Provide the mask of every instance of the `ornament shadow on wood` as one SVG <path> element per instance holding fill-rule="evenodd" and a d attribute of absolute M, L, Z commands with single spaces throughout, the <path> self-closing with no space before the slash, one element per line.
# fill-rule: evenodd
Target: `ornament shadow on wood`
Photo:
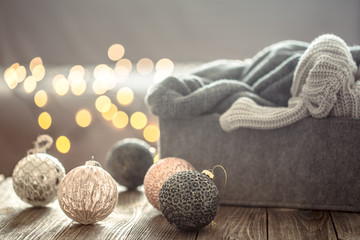
<path fill-rule="evenodd" d="M 44 206 L 56 200 L 58 187 L 65 174 L 65 169 L 58 159 L 46 153 L 46 149 L 50 148 L 54 140 L 48 135 L 40 135 L 34 144 L 34 148 L 29 150 L 26 157 L 22 158 L 15 167 L 12 174 L 13 180 L 13 188 L 18 197 L 25 202 L 35 206 Z"/>
<path fill-rule="evenodd" d="M 63 179 L 60 184 L 58 192 L 58 201 L 61 208 L 68 217 L 82 224 L 93 224 L 106 218 L 114 209 L 117 203 L 118 197 L 117 185 L 109 173 L 103 169 L 99 163 L 93 160 L 86 161 L 85 165 L 77 167 L 70 171 Z"/>
<path fill-rule="evenodd" d="M 119 184 L 124 186 L 131 190 L 143 184 L 145 174 L 149 168 L 153 163 L 153 155 L 151 152 L 153 148 L 148 144 L 144 141 L 139 139 L 133 138 L 126 138 L 116 143 L 108 152 L 106 157 L 107 169 L 113 177 Z"/>
<path fill-rule="evenodd" d="M 219 192 L 215 184 L 212 180 L 211 176 L 194 170 L 188 170 L 175 173 L 165 181 L 160 191 L 159 198 L 159 203 L 160 209 L 167 221 L 181 230 L 194 231 L 198 230 L 206 226 L 213 221 L 217 213 L 219 206 Z"/>
<path fill-rule="evenodd" d="M 178 172 L 186 170 L 196 170 L 190 163 L 183 159 L 172 157 L 164 158 L 159 160 L 149 168 L 145 176 L 144 181 L 144 188 L 145 194 L 147 198 L 151 205 L 160 210 L 159 203 L 159 194 L 163 184 L 169 177 Z"/>

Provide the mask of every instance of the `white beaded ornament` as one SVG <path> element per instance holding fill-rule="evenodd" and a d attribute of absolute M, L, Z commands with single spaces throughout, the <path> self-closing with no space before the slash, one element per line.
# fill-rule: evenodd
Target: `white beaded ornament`
<path fill-rule="evenodd" d="M 53 139 L 48 135 L 40 135 L 35 143 L 35 148 L 29 150 L 27 156 L 20 160 L 15 167 L 13 173 L 13 187 L 15 192 L 20 199 L 34 206 L 44 206 L 47 204 L 56 200 L 58 187 L 62 179 L 65 175 L 65 169 L 58 159 L 46 153 L 46 149 L 52 145 Z"/>
<path fill-rule="evenodd" d="M 70 171 L 64 178 L 60 184 L 58 192 L 58 198 L 59 204 L 64 213 L 70 218 L 82 224 L 91 224 L 104 219 L 113 211 L 117 203 L 118 198 L 117 185 L 109 173 L 101 168 L 101 164 L 93 160 L 91 160 L 86 162 L 84 166 L 77 167 Z"/>

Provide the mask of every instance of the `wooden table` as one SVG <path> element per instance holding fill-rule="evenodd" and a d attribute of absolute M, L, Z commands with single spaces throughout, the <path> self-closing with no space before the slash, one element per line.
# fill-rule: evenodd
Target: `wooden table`
<path fill-rule="evenodd" d="M 69 219 L 55 202 L 44 208 L 35 208 L 21 201 L 15 194 L 12 188 L 12 178 L 4 178 L 0 177 L 0 239 L 127 239 L 204 239 L 208 240 L 215 239 L 288 239 L 360 239 L 360 214 L 356 213 L 289 209 L 269 208 L 254 208 L 227 206 L 221 206 L 215 220 L 216 224 L 208 226 L 197 232 L 186 232 L 180 231 L 170 225 L 160 213 L 148 203 L 143 191 L 123 191 L 119 193 L 119 199 L 117 207 L 109 217 L 95 225 L 81 225 Z"/>

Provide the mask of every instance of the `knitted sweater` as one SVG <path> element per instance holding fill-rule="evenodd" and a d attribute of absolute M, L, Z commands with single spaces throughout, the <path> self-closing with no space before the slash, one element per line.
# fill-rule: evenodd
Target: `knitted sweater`
<path fill-rule="evenodd" d="M 302 56 L 295 70 L 293 82 L 291 88 L 291 96 L 287 107 L 268 107 L 260 106 L 248 98 L 239 98 L 220 118 L 220 125 L 226 131 L 231 131 L 240 127 L 246 127 L 260 129 L 269 129 L 282 127 L 293 123 L 303 118 L 310 116 L 317 118 L 323 118 L 328 116 L 335 117 L 339 117 L 360 118 L 360 81 L 355 82 L 355 77 L 357 73 L 357 67 L 347 46 L 343 40 L 336 36 L 328 34 L 320 36 L 313 41 Z"/>
<path fill-rule="evenodd" d="M 304 53 L 309 52 L 309 43 L 294 41 L 283 41 L 265 48 L 257 54 L 249 61 L 242 62 L 234 60 L 219 60 L 202 65 L 189 75 L 176 77 L 172 76 L 150 88 L 145 99 L 151 112 L 163 118 L 178 118 L 191 117 L 204 114 L 215 113 L 223 114 L 220 119 L 221 126 L 228 132 L 239 127 L 268 128 L 284 126 L 284 124 L 269 123 L 276 120 L 268 117 L 274 115 L 282 117 L 286 108 L 286 117 L 297 120 L 285 121 L 285 125 L 298 120 L 300 116 L 307 116 L 306 112 L 299 102 L 303 101 L 298 90 L 302 88 L 303 83 L 310 71 L 296 71 L 301 80 L 296 88 L 293 82 L 295 69 L 300 65 L 299 60 L 303 58 L 302 62 L 306 62 L 309 57 L 304 60 Z M 360 64 L 360 46 L 349 47 L 353 60 Z M 326 35 L 318 38 L 320 39 L 329 37 L 334 35 Z M 249 124 L 248 121 L 262 123 Z M 292 95 L 296 92 L 298 98 Z M 265 120 L 260 116 L 266 116 Z M 264 126 L 264 121 L 268 121 Z M 306 65 L 305 69 L 310 68 Z M 310 46 L 314 45 L 314 41 Z"/>

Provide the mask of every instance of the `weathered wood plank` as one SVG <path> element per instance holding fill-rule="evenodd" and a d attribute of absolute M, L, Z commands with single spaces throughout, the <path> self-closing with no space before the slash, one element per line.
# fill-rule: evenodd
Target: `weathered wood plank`
<path fill-rule="evenodd" d="M 214 239 L 267 239 L 266 208 L 247 208 L 227 206 L 221 206 L 218 213 L 214 220 L 216 225 L 212 226 L 210 225 L 203 229 L 199 231 L 197 239 L 205 239 L 203 240 Z"/>
<path fill-rule="evenodd" d="M 356 240 L 360 239 L 360 213 L 340 212 L 331 212 L 331 216 L 337 233 L 338 238 L 342 240 Z"/>
<path fill-rule="evenodd" d="M 268 230 L 269 240 L 292 239 L 314 239 L 312 240 L 321 239 L 327 240 L 333 239 L 337 239 L 336 235 L 335 230 L 332 224 L 331 219 L 329 212 L 325 211 L 299 210 L 293 209 L 268 209 Z"/>

